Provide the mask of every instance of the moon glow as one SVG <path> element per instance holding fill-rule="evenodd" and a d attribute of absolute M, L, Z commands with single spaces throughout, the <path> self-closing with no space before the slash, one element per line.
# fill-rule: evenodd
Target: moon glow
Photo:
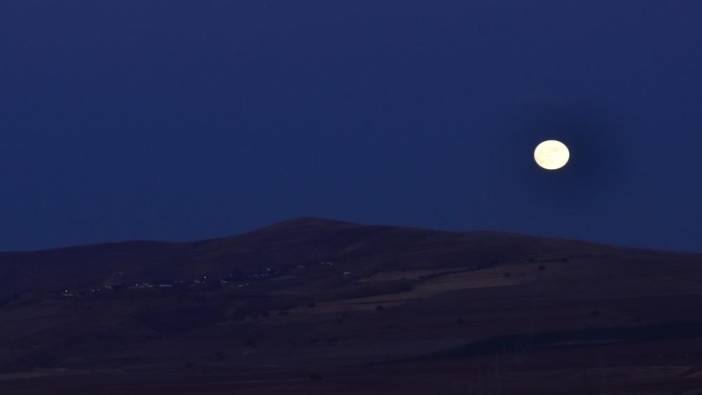
<path fill-rule="evenodd" d="M 570 152 L 567 146 L 561 142 L 556 140 L 548 140 L 540 143 L 536 148 L 534 152 L 534 158 L 537 164 L 544 169 L 549 170 L 557 170 L 563 168 L 568 162 L 570 158 Z"/>

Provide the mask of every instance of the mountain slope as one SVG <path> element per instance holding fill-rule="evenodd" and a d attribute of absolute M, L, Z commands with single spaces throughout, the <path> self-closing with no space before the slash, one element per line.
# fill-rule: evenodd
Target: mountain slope
<path fill-rule="evenodd" d="M 324 393 L 366 393 L 371 387 L 384 394 L 404 387 L 404 393 L 472 393 L 461 390 L 483 382 L 482 393 L 661 393 L 643 390 L 671 385 L 677 392 L 702 386 L 702 376 L 693 373 L 702 366 L 702 319 L 698 319 L 702 295 L 702 255 L 627 249 L 582 242 L 489 232 L 447 232 L 387 226 L 373 226 L 303 217 L 232 237 L 188 243 L 128 242 L 43 251 L 0 254 L 0 283 L 6 295 L 0 303 L 0 391 L 7 383 L 19 393 L 41 393 L 47 381 L 71 394 L 88 381 L 100 390 L 108 383 L 115 393 L 276 393 L 283 388 L 291 394 Z M 601 386 L 596 388 L 582 372 L 598 371 Z M 194 386 L 192 392 L 179 392 L 183 384 Z M 609 392 L 614 381 L 623 392 Z M 16 377 L 36 377 L 26 382 Z"/>
<path fill-rule="evenodd" d="M 0 253 L 0 288 L 5 296 L 10 292 L 33 290 L 50 290 L 98 285 L 119 274 L 125 281 L 168 280 L 189 280 L 205 274 L 222 279 L 233 272 L 257 272 L 269 267 L 278 270 L 289 271 L 298 266 L 326 261 L 333 261 L 364 272 L 381 270 L 484 266 L 517 259 L 558 258 L 587 254 L 621 254 L 622 250 L 586 243 L 489 232 L 446 232 L 384 226 L 370 226 L 313 218 L 303 218 L 277 224 L 255 231 L 227 238 L 188 243 L 130 242 L 85 246 L 33 252 Z"/>

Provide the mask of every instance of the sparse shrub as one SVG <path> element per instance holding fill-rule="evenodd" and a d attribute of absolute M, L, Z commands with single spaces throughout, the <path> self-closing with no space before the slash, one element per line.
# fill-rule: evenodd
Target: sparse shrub
<path fill-rule="evenodd" d="M 342 325 L 344 324 L 346 319 L 350 317 L 350 314 L 347 312 L 343 312 L 336 315 L 335 321 L 337 325 Z"/>
<path fill-rule="evenodd" d="M 16 292 L 11 295 L 5 298 L 0 300 L 0 306 L 3 306 L 9 304 L 18 300 L 22 297 L 21 296 L 19 293 Z"/>
<path fill-rule="evenodd" d="M 211 325 L 224 321 L 225 317 L 223 309 L 215 304 L 210 305 L 195 303 L 174 306 L 166 305 L 149 307 L 135 313 L 134 317 L 150 329 L 165 333 L 174 333 L 185 332 Z"/>
<path fill-rule="evenodd" d="M 246 340 L 245 345 L 248 347 L 253 348 L 257 348 L 257 344 L 255 340 L 251 338 L 250 338 Z"/>
<path fill-rule="evenodd" d="M 383 305 L 379 305 L 377 306 L 376 307 L 376 311 L 382 311 L 384 310 L 384 306 Z"/>
<path fill-rule="evenodd" d="M 112 291 L 116 293 L 120 293 L 127 290 L 127 288 L 128 288 L 126 284 L 115 284 L 113 285 L 112 286 Z"/>
<path fill-rule="evenodd" d="M 414 287 L 410 281 L 399 281 L 395 281 L 373 284 L 354 284 L 344 288 L 336 289 L 325 295 L 325 299 L 346 299 L 368 297 L 395 293 L 410 292 Z"/>
<path fill-rule="evenodd" d="M 320 374 L 316 373 L 310 373 L 308 377 L 311 379 L 309 380 L 318 381 L 323 379 L 323 378 Z"/>

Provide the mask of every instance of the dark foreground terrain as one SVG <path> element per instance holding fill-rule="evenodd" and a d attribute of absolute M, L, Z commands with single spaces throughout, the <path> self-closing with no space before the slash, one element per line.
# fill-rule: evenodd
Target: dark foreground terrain
<path fill-rule="evenodd" d="M 230 238 L 190 243 L 135 242 L 44 251 L 0 254 L 0 394 L 504 394 L 702 394 L 702 256 L 618 248 L 579 242 L 486 232 L 456 233 L 353 224 L 316 219 L 299 219 Z"/>

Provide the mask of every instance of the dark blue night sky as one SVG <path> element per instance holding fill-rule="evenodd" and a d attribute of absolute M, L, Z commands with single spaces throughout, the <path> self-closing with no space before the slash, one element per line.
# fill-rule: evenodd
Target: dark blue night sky
<path fill-rule="evenodd" d="M 171 0 L 24 0 L 0 2 L 0 249 L 28 249 L 127 239 L 186 240 L 228 235 L 292 217 L 317 216 L 364 222 L 465 230 L 494 229 L 651 247 L 702 251 L 702 30 L 700 1 L 623 0 L 619 1 L 550 0 L 353 1 L 265 0 L 199 1 Z M 548 174 L 536 168 L 531 157 L 534 145 L 544 138 L 558 138 L 570 145 L 574 160 L 565 171 Z"/>

